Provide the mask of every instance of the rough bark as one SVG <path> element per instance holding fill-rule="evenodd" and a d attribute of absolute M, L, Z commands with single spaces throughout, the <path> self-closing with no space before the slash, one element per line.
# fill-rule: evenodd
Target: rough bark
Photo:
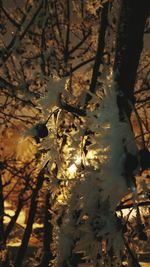
<path fill-rule="evenodd" d="M 129 117 L 131 112 L 131 108 L 128 103 L 129 101 L 134 105 L 134 87 L 136 79 L 136 75 L 140 57 L 143 47 L 143 37 L 146 20 L 150 11 L 150 0 L 122 0 L 121 5 L 120 16 L 118 26 L 117 36 L 116 43 L 116 50 L 115 61 L 114 65 L 115 79 L 117 83 L 117 89 L 120 96 L 118 100 L 119 109 L 125 111 Z"/>

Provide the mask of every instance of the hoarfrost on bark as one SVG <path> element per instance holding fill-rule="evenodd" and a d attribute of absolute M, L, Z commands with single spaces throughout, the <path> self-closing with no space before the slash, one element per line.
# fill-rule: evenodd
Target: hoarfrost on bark
<path fill-rule="evenodd" d="M 103 240 L 107 241 L 107 249 L 113 246 L 117 256 L 118 255 L 124 244 L 120 230 L 118 230 L 115 212 L 116 207 L 119 202 L 127 193 L 128 189 L 125 172 L 125 168 L 126 152 L 136 155 L 137 151 L 130 125 L 127 119 L 120 121 L 117 103 L 117 93 L 113 79 L 113 76 L 109 77 L 108 82 L 105 87 L 105 95 L 102 101 L 100 100 L 98 108 L 92 112 L 88 111 L 84 126 L 93 132 L 90 138 L 91 144 L 89 147 L 87 154 L 91 152 L 91 159 L 87 160 L 85 156 L 86 165 L 83 172 L 78 175 L 78 179 L 74 184 L 68 204 L 68 210 L 67 217 L 69 213 L 73 220 L 68 220 L 64 218 L 63 228 L 60 227 L 60 234 L 62 230 L 67 234 L 71 222 L 72 234 L 72 238 L 74 241 L 74 232 L 78 233 L 79 239 L 77 242 L 76 246 L 84 251 L 86 255 L 93 255 L 93 251 L 95 248 L 95 244 L 100 242 Z M 76 210 L 80 210 L 80 211 L 76 219 L 74 214 Z M 65 254 L 62 255 L 60 246 L 60 257 L 67 261 L 67 258 L 63 258 Z"/>
<path fill-rule="evenodd" d="M 64 181 L 67 185 L 67 189 L 61 194 L 57 196 L 57 200 L 62 206 L 67 204 L 67 209 L 60 226 L 55 228 L 58 235 L 57 246 L 57 257 L 55 261 L 57 267 L 63 262 L 67 262 L 75 248 L 82 249 L 87 257 L 89 254 L 93 261 L 95 261 L 94 255 L 103 252 L 98 249 L 95 253 L 95 249 L 103 240 L 106 244 L 108 250 L 112 246 L 118 256 L 119 252 L 123 245 L 123 241 L 120 230 L 118 229 L 115 211 L 117 205 L 120 201 L 128 192 L 128 186 L 125 167 L 127 153 L 136 156 L 137 150 L 131 128 L 127 118 L 121 121 L 119 115 L 119 110 L 117 104 L 117 92 L 112 73 L 105 81 L 105 88 L 103 97 L 94 94 L 94 102 L 99 103 L 94 109 L 90 109 L 86 112 L 86 116 L 82 118 L 82 124 L 78 121 L 74 121 L 76 130 L 74 129 L 65 132 L 65 142 L 63 145 L 63 139 L 57 139 L 57 133 L 59 126 L 59 120 L 63 118 L 61 116 L 55 120 L 52 116 L 47 125 L 51 128 L 48 135 L 43 142 L 43 146 L 47 151 L 45 159 L 48 164 L 49 172 L 53 175 L 53 165 L 57 166 L 57 180 Z M 47 94 L 39 103 L 44 113 L 49 110 L 53 112 L 58 106 L 61 110 L 59 100 L 61 94 L 66 95 L 64 90 L 66 79 L 55 81 L 50 80 L 47 83 Z M 88 129 L 91 134 L 88 135 L 89 144 L 86 151 L 81 151 L 83 146 L 85 129 Z M 71 124 L 74 117 L 67 115 L 67 125 Z M 91 100 L 91 106 L 93 106 L 92 98 Z"/>
<path fill-rule="evenodd" d="M 39 105 L 40 105 L 44 113 L 47 110 L 52 110 L 52 108 L 60 107 L 60 94 L 63 92 L 66 81 L 66 79 L 58 80 L 55 81 L 51 79 L 50 78 L 47 82 L 47 94 L 39 101 Z"/>

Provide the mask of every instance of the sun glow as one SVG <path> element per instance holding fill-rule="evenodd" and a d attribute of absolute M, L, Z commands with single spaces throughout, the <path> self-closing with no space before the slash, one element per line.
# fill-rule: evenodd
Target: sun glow
<path fill-rule="evenodd" d="M 81 164 L 82 158 L 81 156 L 77 156 L 76 154 L 75 159 L 74 163 L 73 163 L 69 166 L 67 170 L 69 180 L 70 179 L 71 179 L 75 178 L 77 170 L 78 170 L 78 166 Z"/>
<path fill-rule="evenodd" d="M 97 151 L 95 150 L 89 150 L 86 157 L 82 157 L 81 155 L 76 155 L 74 158 L 74 163 L 73 163 L 68 167 L 67 171 L 68 179 L 74 179 L 76 175 L 78 169 L 81 163 L 83 162 L 84 165 L 87 166 L 94 162 L 97 158 Z"/>
<path fill-rule="evenodd" d="M 78 165 L 80 165 L 82 160 L 82 157 L 80 156 L 76 156 L 75 160 L 75 164 Z"/>
<path fill-rule="evenodd" d="M 68 169 L 68 173 L 71 179 L 72 178 L 73 178 L 76 173 L 77 169 L 77 167 L 75 163 L 74 163 L 70 165 Z"/>

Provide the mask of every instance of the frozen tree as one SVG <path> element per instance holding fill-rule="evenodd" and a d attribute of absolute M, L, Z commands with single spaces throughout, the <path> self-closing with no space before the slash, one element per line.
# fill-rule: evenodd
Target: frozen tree
<path fill-rule="evenodd" d="M 139 147 L 136 142 L 132 125 L 131 114 L 135 113 L 136 117 L 141 127 L 141 121 L 135 105 L 134 90 L 137 70 L 143 46 L 143 35 L 149 12 L 149 2 L 137 0 L 113 1 L 39 0 L 41 1 L 25 1 L 20 8 L 19 3 L 12 14 L 3 1 L 0 1 L 2 19 L 1 30 L 3 37 L 1 43 L 1 75 L 0 79 L 3 97 L 2 106 L 2 119 L 12 123 L 18 119 L 32 125 L 22 136 L 23 143 L 29 135 L 37 148 L 35 155 L 35 162 L 37 166 L 37 180 L 33 187 L 27 225 L 14 263 L 15 267 L 22 266 L 31 233 L 37 207 L 38 198 L 43 187 L 45 204 L 43 244 L 43 256 L 39 267 L 55 266 L 60 267 L 77 266 L 77 259 L 78 255 L 95 266 L 122 266 L 125 253 L 128 266 L 140 266 L 128 237 L 128 226 L 123 217 L 119 217 L 115 210 L 121 211 L 130 195 L 131 205 L 136 211 L 137 216 L 137 234 L 146 241 L 146 235 L 139 208 L 139 195 L 136 180 L 136 175 L 149 168 L 149 163 L 145 161 L 145 156 L 150 157 L 148 148 L 143 137 L 144 131 L 139 132 L 143 142 L 143 146 Z M 10 24 L 13 29 L 11 40 L 6 39 L 5 35 Z M 13 115 L 8 108 L 9 103 L 15 107 Z M 4 257 L 3 266 L 8 266 L 8 259 Z M 20 139 L 19 154 L 24 150 Z M 144 183 L 146 193 L 147 189 L 146 183 Z M 26 113 L 30 110 L 29 117 Z"/>

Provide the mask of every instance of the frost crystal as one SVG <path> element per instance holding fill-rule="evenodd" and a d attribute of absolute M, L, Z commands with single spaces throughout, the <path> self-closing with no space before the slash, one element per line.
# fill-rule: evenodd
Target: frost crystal
<path fill-rule="evenodd" d="M 65 79 L 54 81 L 51 79 L 47 81 L 47 92 L 46 96 L 39 101 L 40 106 L 42 107 L 43 111 L 46 109 L 50 110 L 55 107 L 60 107 L 60 101 L 59 103 L 60 95 L 63 92 L 66 80 L 67 79 Z"/>
<path fill-rule="evenodd" d="M 69 262 L 73 251 L 80 250 L 84 251 L 85 256 L 89 257 L 95 263 L 97 255 L 101 255 L 103 248 L 99 246 L 105 243 L 105 251 L 109 251 L 112 247 L 115 252 L 115 255 L 118 256 L 123 245 L 123 242 L 115 211 L 118 203 L 128 193 L 127 173 L 125 169 L 127 157 L 127 155 L 136 156 L 137 150 L 128 120 L 121 121 L 117 104 L 117 92 L 112 74 L 105 79 L 105 85 L 103 97 L 94 95 L 94 102 L 91 98 L 90 107 L 86 112 L 86 116 L 82 118 L 82 125 L 80 120 L 75 120 L 73 114 L 62 111 L 59 118 L 53 118 L 55 123 L 51 126 L 52 120 L 48 121 L 51 130 L 45 140 L 45 148 L 48 150 L 46 158 L 47 163 L 49 161 L 48 168 L 53 180 L 57 178 L 64 187 L 60 187 L 60 191 L 56 198 L 61 207 L 67 204 L 65 214 L 60 225 L 56 226 L 57 240 L 56 250 L 57 257 L 55 261 L 57 267 Z M 41 100 L 40 104 L 45 109 L 53 109 L 59 106 L 59 96 L 63 91 L 65 80 L 62 81 L 48 82 L 48 92 L 46 97 Z M 87 129 L 89 134 L 85 135 Z M 97 103 L 96 107 L 93 103 Z"/>
<path fill-rule="evenodd" d="M 92 133 L 89 139 L 91 144 L 88 148 L 84 163 L 85 163 L 83 172 L 78 173 L 78 178 L 74 183 L 68 203 L 68 212 L 60 229 L 60 233 L 63 232 L 67 236 L 71 234 L 74 241 L 74 246 L 83 251 L 92 258 L 93 262 L 95 262 L 97 255 L 103 252 L 97 248 L 97 251 L 95 245 L 107 240 L 106 250 L 110 250 L 112 246 L 116 254 L 118 256 L 123 246 L 123 239 L 117 225 L 117 218 L 115 214 L 115 209 L 121 198 L 127 194 L 128 190 L 125 171 L 126 151 L 136 156 L 137 150 L 132 133 L 128 120 L 120 121 L 117 103 L 117 94 L 113 78 L 111 75 L 106 81 L 105 90 L 105 94 L 102 101 L 97 98 L 99 102 L 98 108 L 92 111 L 88 111 L 85 119 L 84 120 L 84 127 L 88 128 Z M 60 252 L 58 259 L 66 261 L 71 256 L 61 252 L 62 247 L 58 247 Z M 72 245 L 69 241 L 70 247 L 66 249 L 70 251 Z M 79 237 L 76 242 L 76 235 Z M 62 244 L 62 235 L 60 235 Z M 64 243 L 66 237 L 64 235 Z"/>

